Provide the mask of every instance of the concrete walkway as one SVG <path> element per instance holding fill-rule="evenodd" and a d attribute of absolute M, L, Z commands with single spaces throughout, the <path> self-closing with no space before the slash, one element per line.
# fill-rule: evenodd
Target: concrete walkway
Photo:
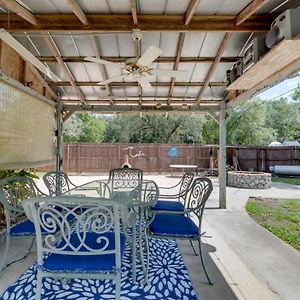
<path fill-rule="evenodd" d="M 203 221 L 203 228 L 206 232 L 206 238 L 204 238 L 204 250 L 208 271 L 214 283 L 213 287 L 208 285 L 200 263 L 200 258 L 194 255 L 193 251 L 188 242 L 178 242 L 179 246 L 188 269 L 190 276 L 199 299 L 204 300 L 233 300 L 237 299 L 258 300 L 269 300 L 276 299 L 293 300 L 300 299 L 300 253 L 261 227 L 249 217 L 244 208 L 249 196 L 261 197 L 300 198 L 300 187 L 284 184 L 274 183 L 272 188 L 267 190 L 251 190 L 231 188 L 227 188 L 227 210 L 218 210 L 218 181 L 214 179 L 214 190 L 208 202 Z M 0 276 L 0 294 L 20 276 L 36 259 L 35 248 L 31 255 L 26 259 L 7 268 Z M 150 179 L 154 179 L 159 185 L 170 185 L 179 180 L 175 177 L 161 176 L 145 176 Z M 94 176 L 71 177 L 76 184 L 82 184 L 100 177 Z M 12 253 L 14 255 L 24 247 L 24 241 L 17 241 Z"/>
<path fill-rule="evenodd" d="M 220 261 L 225 267 L 236 285 L 233 290 L 239 289 L 240 292 L 239 299 L 278 299 L 293 300 L 300 299 L 300 252 L 296 250 L 259 225 L 251 219 L 245 210 L 245 206 L 249 197 L 300 198 L 300 186 L 278 183 L 272 183 L 272 188 L 265 190 L 251 190 L 232 188 L 227 189 L 227 210 L 213 209 L 208 209 L 204 218 L 209 232 L 212 235 L 221 239 L 217 241 L 217 244 L 212 243 L 217 249 L 215 255 L 223 255 Z M 215 181 L 215 188 L 208 207 L 218 207 L 218 185 Z M 235 261 L 230 262 L 230 256 L 219 252 L 224 242 L 232 253 L 232 258 L 235 254 L 239 259 Z M 240 272 L 242 266 L 254 275 L 256 280 L 260 282 L 250 281 L 252 276 L 247 272 Z M 262 288 L 267 286 L 272 293 L 267 295 Z M 236 264 L 242 264 L 238 268 Z"/>

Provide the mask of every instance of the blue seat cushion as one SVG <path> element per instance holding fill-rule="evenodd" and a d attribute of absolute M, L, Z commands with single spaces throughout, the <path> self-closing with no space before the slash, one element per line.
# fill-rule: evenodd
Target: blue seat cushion
<path fill-rule="evenodd" d="M 115 267 L 115 254 L 91 255 L 75 255 L 61 254 L 51 253 L 44 261 L 42 268 L 44 271 L 57 272 L 70 272 L 87 273 L 91 272 L 94 273 L 98 273 L 108 271 L 113 271 Z M 104 244 L 103 242 L 97 243 L 97 239 L 101 236 L 107 238 L 109 242 L 108 246 L 105 250 L 113 250 L 115 247 L 115 241 L 114 232 L 107 232 L 100 235 L 95 233 L 88 233 L 85 240 L 85 244 L 89 247 L 93 249 L 100 249 Z M 124 234 L 120 234 L 120 243 L 121 257 L 123 256 L 126 244 L 126 238 Z M 78 239 L 77 234 L 72 234 L 70 241 L 73 246 L 78 247 L 80 243 Z M 83 245 L 79 250 L 79 252 L 87 250 Z M 58 247 L 58 248 L 64 245 L 63 241 Z M 70 251 L 70 247 L 66 247 L 65 250 Z"/>
<path fill-rule="evenodd" d="M 26 220 L 13 226 L 10 230 L 10 235 L 13 236 L 30 236 L 35 235 L 35 228 L 33 223 L 29 220 Z"/>
<path fill-rule="evenodd" d="M 177 201 L 160 200 L 151 208 L 154 210 L 172 211 L 184 211 L 184 206 L 181 202 Z"/>
<path fill-rule="evenodd" d="M 178 236 L 191 237 L 198 238 L 198 226 L 188 217 L 181 215 L 169 215 L 157 214 L 154 218 L 153 222 L 150 225 L 150 229 L 152 234 L 159 235 L 174 236 L 174 237 Z"/>

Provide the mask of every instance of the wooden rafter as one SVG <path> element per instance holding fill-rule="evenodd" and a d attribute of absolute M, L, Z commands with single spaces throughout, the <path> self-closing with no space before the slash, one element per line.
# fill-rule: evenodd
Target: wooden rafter
<path fill-rule="evenodd" d="M 180 62 L 185 63 L 210 63 L 214 61 L 216 57 L 180 57 Z M 80 63 L 78 62 L 90 63 L 84 59 L 86 57 L 72 56 L 63 56 L 61 57 L 64 62 L 71 63 Z M 106 60 L 113 62 L 124 62 L 133 57 L 113 57 L 101 56 L 101 59 Z M 155 60 L 155 62 L 164 63 L 175 63 L 176 59 L 176 57 L 160 57 Z M 222 57 L 220 61 L 220 63 L 233 63 L 237 61 L 240 57 L 236 56 L 231 56 L 233 57 Z M 37 56 L 38 59 L 43 62 L 56 62 L 56 60 L 55 56 Z"/>
<path fill-rule="evenodd" d="M 237 15 L 236 20 L 236 24 L 237 26 L 242 24 L 244 22 L 250 17 L 254 14 L 262 7 L 268 2 L 271 0 L 253 0 L 250 4 Z"/>
<path fill-rule="evenodd" d="M 39 23 L 35 25 L 29 23 L 17 15 L 11 15 L 9 25 L 5 14 L 0 14 L 0 27 L 8 30 L 11 32 L 22 32 L 26 31 L 43 32 L 95 32 L 99 33 L 116 32 L 131 32 L 134 25 L 131 15 L 88 15 L 89 25 L 83 25 L 75 15 L 55 14 L 34 15 Z M 254 15 L 250 17 L 237 27 L 235 23 L 236 15 L 194 15 L 188 26 L 185 26 L 181 15 L 139 15 L 139 21 L 138 25 L 140 30 L 145 31 L 176 31 L 180 32 L 195 31 L 248 32 L 265 32 L 269 30 L 270 26 L 276 15 L 269 14 L 265 15 Z"/>
<path fill-rule="evenodd" d="M 135 87 L 138 86 L 138 82 L 111 82 L 110 84 L 109 82 L 109 87 L 113 88 L 116 87 L 120 87 L 131 86 Z M 203 86 L 205 82 L 200 82 L 196 81 L 198 82 L 175 82 L 175 86 L 190 87 L 196 87 Z M 77 81 L 75 82 L 77 86 L 99 86 L 99 81 L 90 81 L 92 82 L 86 81 Z M 48 81 L 48 85 L 53 87 L 58 86 L 69 86 L 72 84 L 68 81 L 62 81 L 58 82 Z M 163 87 L 170 86 L 170 82 L 151 82 L 151 85 L 155 87 Z M 217 87 L 222 86 L 226 86 L 226 82 L 211 82 L 210 81 L 209 86 L 215 86 Z"/>
<path fill-rule="evenodd" d="M 80 89 L 76 84 L 73 78 L 73 76 L 71 72 L 67 66 L 63 61 L 61 58 L 61 57 L 56 45 L 49 35 L 43 37 L 50 50 L 56 58 L 57 61 L 63 69 L 65 73 L 68 77 L 71 85 L 76 91 L 81 102 L 84 103 L 85 103 L 85 99 Z"/>
<path fill-rule="evenodd" d="M 93 49 L 96 56 L 96 58 L 100 58 L 100 52 L 97 45 L 96 40 L 97 39 L 93 36 L 90 37 L 91 40 Z M 108 79 L 107 71 L 106 70 L 105 66 L 101 64 L 97 64 L 100 72 L 103 79 L 104 80 Z M 107 91 L 108 95 L 112 95 L 112 93 L 110 89 L 109 85 L 105 85 L 105 87 Z"/>
<path fill-rule="evenodd" d="M 77 0 L 67 0 L 68 4 L 72 9 L 74 13 L 82 23 L 82 24 L 86 25 L 90 24 L 89 23 L 88 19 L 86 15 L 78 3 Z"/>
<path fill-rule="evenodd" d="M 27 65 L 28 65 L 35 76 L 40 80 L 52 97 L 54 99 L 57 101 L 59 101 L 58 97 L 49 85 L 49 83 L 45 81 L 45 80 L 41 74 L 39 72 L 32 64 L 28 63 Z"/>
<path fill-rule="evenodd" d="M 210 68 L 206 77 L 205 82 L 198 95 L 197 100 L 197 104 L 199 104 L 203 95 L 203 94 L 209 83 L 215 71 L 224 52 L 229 42 L 232 35 L 232 33 L 226 33 L 216 55 L 215 60 L 212 64 Z"/>
<path fill-rule="evenodd" d="M 38 23 L 36 16 L 29 11 L 17 2 L 14 0 L 0 0 L 0 4 L 4 5 L 7 8 L 15 13 L 23 19 L 27 21 L 31 24 L 33 25 L 37 25 Z"/>
<path fill-rule="evenodd" d="M 126 105 L 157 105 L 158 103 L 164 105 L 168 105 L 168 101 L 165 97 L 156 97 L 156 100 L 153 100 L 153 97 L 143 97 L 140 104 L 138 97 L 115 97 L 114 101 L 114 105 L 121 105 L 119 104 Z M 172 105 L 179 106 L 183 104 L 194 105 L 196 101 L 196 98 L 190 98 L 184 99 L 181 97 L 172 97 Z M 85 104 L 104 105 L 110 105 L 110 97 L 102 97 L 99 99 L 95 99 L 87 100 Z M 218 106 L 221 101 L 219 100 L 207 100 L 203 99 L 200 105 L 213 106 Z M 80 99 L 67 99 L 61 98 L 60 101 L 67 103 L 73 103 L 81 105 Z"/>
<path fill-rule="evenodd" d="M 156 114 L 170 112 L 177 112 L 181 114 L 184 113 L 189 114 L 193 112 L 198 113 L 196 112 L 218 111 L 220 106 L 207 106 L 209 107 L 201 106 L 191 106 L 187 108 L 183 108 L 180 106 L 174 107 L 162 106 L 158 108 L 154 105 L 141 106 L 131 105 L 130 104 L 126 105 L 117 105 L 113 106 L 107 105 L 71 105 L 65 104 L 62 109 L 69 111 L 97 111 L 104 114 L 107 113 L 113 113 L 118 112 L 122 113 L 145 112 L 150 113 L 152 112 Z"/>
<path fill-rule="evenodd" d="M 189 24 L 193 17 L 196 9 L 200 2 L 200 0 L 191 0 L 190 4 L 189 5 L 188 9 L 185 15 L 185 26 L 187 26 Z"/>
<path fill-rule="evenodd" d="M 178 70 L 178 68 L 182 51 L 185 38 L 186 34 L 187 33 L 180 33 L 179 35 L 177 48 L 176 53 L 176 57 L 173 68 L 174 70 Z M 169 97 L 173 96 L 172 95 L 175 84 L 175 80 L 176 80 L 173 76 L 172 78 L 169 91 Z"/>
<path fill-rule="evenodd" d="M 131 9 L 132 17 L 134 25 L 138 25 L 138 21 L 137 12 L 136 0 L 130 0 Z"/>

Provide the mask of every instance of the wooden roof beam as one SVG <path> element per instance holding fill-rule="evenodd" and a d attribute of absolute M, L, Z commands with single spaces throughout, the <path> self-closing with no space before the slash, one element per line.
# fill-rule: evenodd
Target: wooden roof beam
<path fill-rule="evenodd" d="M 86 25 L 90 24 L 89 23 L 88 19 L 86 15 L 78 3 L 77 0 L 67 0 L 69 6 L 70 6 L 74 13 L 82 23 L 82 24 Z"/>
<path fill-rule="evenodd" d="M 61 58 L 60 54 L 56 45 L 49 35 L 47 37 L 45 34 L 44 39 L 50 50 L 56 58 L 57 62 L 60 64 L 63 69 L 65 73 L 68 77 L 71 85 L 76 91 L 82 103 L 85 103 L 85 99 L 80 89 L 76 84 L 73 78 L 73 76 L 71 72 L 67 66 L 63 61 Z"/>
<path fill-rule="evenodd" d="M 182 51 L 185 38 L 186 34 L 187 33 L 180 33 L 179 35 L 177 48 L 176 53 L 176 57 L 173 68 L 174 70 L 178 70 L 178 68 Z M 172 77 L 169 92 L 169 97 L 173 96 L 172 95 L 175 84 L 175 77 Z"/>
<path fill-rule="evenodd" d="M 268 2 L 271 0 L 253 0 L 250 4 L 237 15 L 236 20 L 236 25 L 238 26 L 240 25 L 253 15 L 262 7 Z"/>
<path fill-rule="evenodd" d="M 198 95 L 197 100 L 197 104 L 199 104 L 205 90 L 209 84 L 209 82 L 211 79 L 215 71 L 224 52 L 227 46 L 232 35 L 232 33 L 226 33 L 216 55 L 215 60 L 211 66 L 205 80 L 205 82 Z"/>
<path fill-rule="evenodd" d="M 0 27 L 8 30 L 11 32 L 41 32 L 45 33 L 50 32 L 84 32 L 88 33 L 127 32 L 131 32 L 135 26 L 131 15 L 88 15 L 89 25 L 83 25 L 75 15 L 55 14 L 34 15 L 39 23 L 35 25 L 29 23 L 17 15 L 11 15 L 9 24 L 7 21 L 7 15 L 0 13 Z M 188 26 L 184 25 L 183 19 L 182 15 L 139 15 L 139 21 L 138 26 L 141 31 L 157 31 L 161 32 L 174 31 L 180 32 L 195 31 L 249 32 L 264 32 L 268 31 L 272 22 L 277 15 L 268 14 L 264 15 L 253 15 L 246 20 L 240 25 L 236 26 L 236 15 L 194 15 Z"/>
<path fill-rule="evenodd" d="M 188 9 L 185 15 L 185 23 L 184 23 L 186 27 L 189 24 L 193 17 L 196 9 L 198 6 L 200 2 L 200 0 L 191 0 L 190 4 L 189 5 Z"/>
<path fill-rule="evenodd" d="M 189 114 L 193 112 L 198 113 L 196 112 L 218 111 L 220 106 L 192 106 L 185 108 L 178 106 L 176 107 L 162 106 L 158 108 L 154 105 L 147 105 L 142 106 L 130 105 L 100 105 L 102 104 L 96 105 L 72 105 L 64 104 L 63 109 L 67 111 L 97 111 L 104 114 L 107 113 L 116 113 L 114 112 L 126 113 L 141 112 L 150 113 L 152 112 L 156 114 L 168 112 L 172 112 L 185 113 Z"/>
<path fill-rule="evenodd" d="M 132 17 L 133 22 L 135 26 L 138 25 L 137 9 L 136 0 L 130 0 L 131 9 Z"/>
<path fill-rule="evenodd" d="M 212 63 L 215 59 L 215 57 L 180 57 L 180 62 L 187 63 Z M 64 62 L 71 63 L 76 63 L 80 62 L 89 63 L 91 62 L 84 60 L 85 57 L 75 56 L 61 56 L 61 57 Z M 107 60 L 113 62 L 124 62 L 128 59 L 133 57 L 113 57 L 101 56 L 101 59 Z M 176 57 L 160 57 L 155 60 L 155 62 L 164 63 L 175 63 L 176 59 Z M 237 61 L 240 57 L 236 56 L 231 56 L 233 57 L 222 57 L 220 61 L 220 63 L 233 63 Z M 56 60 L 55 56 L 37 56 L 38 59 L 42 62 L 56 62 Z"/>
<path fill-rule="evenodd" d="M 38 21 L 35 15 L 33 14 L 21 5 L 16 1 L 14 0 L 0 0 L 0 4 L 4 5 L 4 6 L 10 10 L 15 13 L 23 19 L 33 25 L 37 25 L 38 23 Z M 7 19 L 7 16 L 6 17 Z"/>
<path fill-rule="evenodd" d="M 109 88 L 128 87 L 137 87 L 139 83 L 135 82 L 113 82 L 109 83 Z M 196 87 L 203 86 L 205 82 L 175 82 L 175 86 L 190 87 Z M 60 86 L 71 86 L 71 83 L 68 81 L 52 82 L 54 81 L 47 81 L 48 85 L 53 87 Z M 75 81 L 76 85 L 79 86 L 99 86 L 98 82 L 100 81 L 91 81 L 93 82 L 85 81 Z M 163 87 L 170 86 L 170 82 L 151 82 L 152 87 Z M 228 84 L 225 82 L 209 82 L 209 86 L 213 86 L 217 87 L 221 86 L 225 86 Z M 101 86 L 100 87 L 104 88 L 105 87 Z"/>

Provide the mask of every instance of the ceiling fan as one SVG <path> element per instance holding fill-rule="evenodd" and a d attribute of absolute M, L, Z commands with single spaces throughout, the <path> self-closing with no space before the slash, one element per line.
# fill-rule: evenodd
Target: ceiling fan
<path fill-rule="evenodd" d="M 21 56 L 26 60 L 36 67 L 38 69 L 44 74 L 48 76 L 51 80 L 56 81 L 61 81 L 61 79 L 55 74 L 46 66 L 40 61 L 28 50 L 11 35 L 5 29 L 1 28 L 0 31 L 0 39 L 2 40 L 12 48 Z"/>
<path fill-rule="evenodd" d="M 152 45 L 144 52 L 142 56 L 139 55 L 139 44 L 142 37 L 141 31 L 138 29 L 133 29 L 132 33 L 132 37 L 136 45 L 136 50 L 137 54 L 136 57 L 128 59 L 124 63 L 120 63 L 112 62 L 97 58 L 93 57 L 84 57 L 85 60 L 105 65 L 107 66 L 119 68 L 121 72 L 121 74 L 114 76 L 98 83 L 101 85 L 106 85 L 111 82 L 117 81 L 126 78 L 132 78 L 137 81 L 144 91 L 148 91 L 152 89 L 149 79 L 147 75 L 167 76 L 185 79 L 189 73 L 188 71 L 180 70 L 159 69 L 151 68 L 150 66 L 163 52 L 163 50 Z"/>

